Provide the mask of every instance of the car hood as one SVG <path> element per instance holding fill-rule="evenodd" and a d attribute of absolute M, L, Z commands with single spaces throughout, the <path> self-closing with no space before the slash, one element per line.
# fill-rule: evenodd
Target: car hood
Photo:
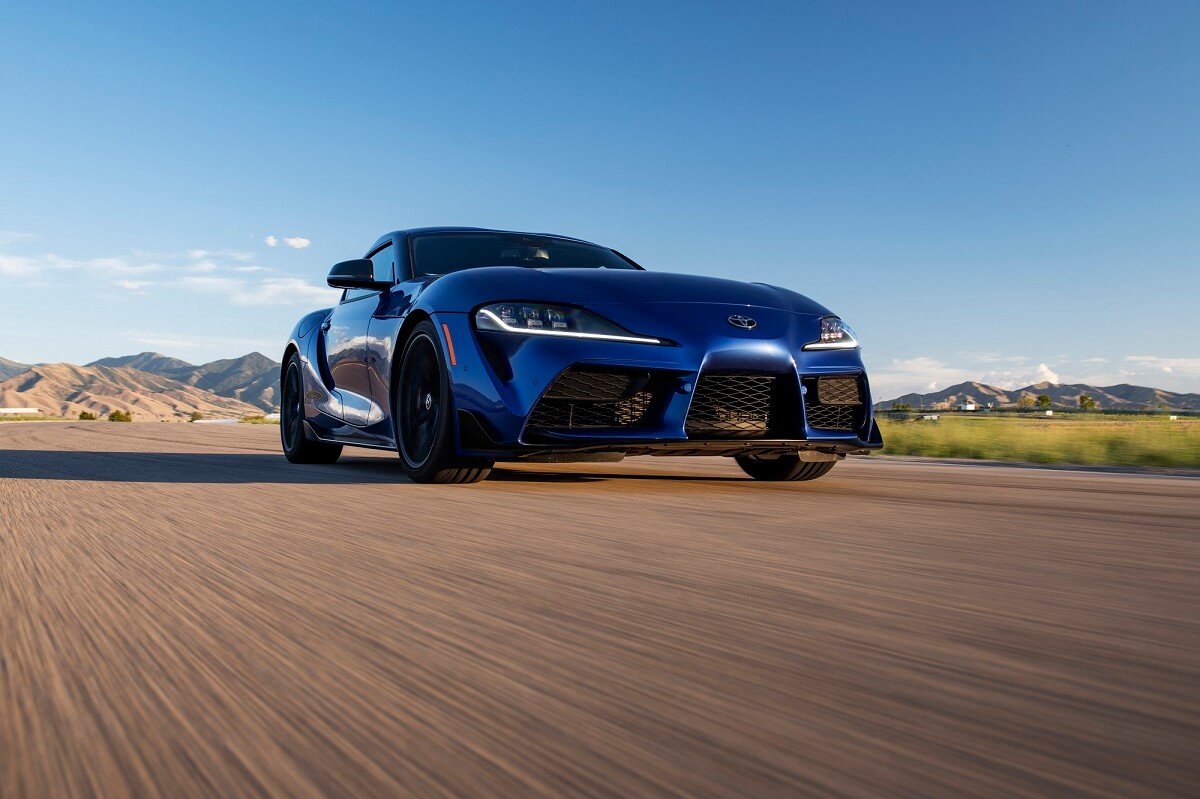
<path fill-rule="evenodd" d="M 662 303 L 700 303 L 767 308 L 801 314 L 828 315 L 828 309 L 801 294 L 769 285 L 702 276 L 631 270 L 587 269 L 536 269 L 517 267 L 485 267 L 447 274 L 426 284 L 426 290 L 439 296 L 440 309 L 467 311 L 481 303 L 505 300 L 538 301 L 580 305 Z"/>

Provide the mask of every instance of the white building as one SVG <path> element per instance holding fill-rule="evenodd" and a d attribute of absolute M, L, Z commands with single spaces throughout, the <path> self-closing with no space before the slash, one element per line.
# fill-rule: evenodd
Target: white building
<path fill-rule="evenodd" d="M 0 415 L 10 415 L 14 416 L 21 415 L 39 415 L 41 409 L 35 408 L 0 408 Z"/>
<path fill-rule="evenodd" d="M 966 402 L 958 405 L 958 411 L 976 411 L 977 407 L 974 402 Z"/>

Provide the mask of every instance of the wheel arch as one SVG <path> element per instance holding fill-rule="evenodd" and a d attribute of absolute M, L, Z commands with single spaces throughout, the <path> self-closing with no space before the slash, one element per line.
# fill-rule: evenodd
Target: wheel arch
<path fill-rule="evenodd" d="M 295 342 L 289 342 L 284 351 L 280 367 L 280 371 L 279 375 L 281 388 L 282 391 L 282 384 L 286 374 L 288 363 L 293 355 L 299 353 L 299 349 Z"/>
<path fill-rule="evenodd" d="M 402 358 L 404 349 L 408 342 L 414 328 L 423 321 L 432 321 L 432 315 L 422 309 L 413 309 L 406 317 L 397 334 L 394 348 L 391 359 L 389 379 L 388 414 L 392 414 L 392 397 L 400 372 Z"/>

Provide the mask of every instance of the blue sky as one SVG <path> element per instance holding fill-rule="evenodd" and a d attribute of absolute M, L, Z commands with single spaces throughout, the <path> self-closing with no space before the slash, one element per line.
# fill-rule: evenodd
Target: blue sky
<path fill-rule="evenodd" d="M 880 397 L 977 378 L 1008 386 L 1054 376 L 1065 382 L 1134 383 L 1200 391 L 1200 102 L 1200 6 L 1195 3 L 808 3 L 206 4 L 110 3 L 6 5 L 0 24 L 0 356 L 22 361 L 74 361 L 152 349 L 195 362 L 260 350 L 275 356 L 295 317 L 325 301 L 322 279 L 332 261 L 359 255 L 382 231 L 425 224 L 463 224 L 566 233 L 616 246 L 651 269 L 733 276 L 788 286 L 827 304 L 858 328 Z"/>

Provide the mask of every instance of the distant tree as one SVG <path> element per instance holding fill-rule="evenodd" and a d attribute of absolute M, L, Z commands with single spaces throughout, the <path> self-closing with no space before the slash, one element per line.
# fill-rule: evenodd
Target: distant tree
<path fill-rule="evenodd" d="M 128 412 L 119 410 L 115 410 L 109 414 L 108 419 L 109 422 L 132 422 L 132 415 Z"/>
<path fill-rule="evenodd" d="M 93 421 L 97 419 L 97 417 L 95 414 L 85 411 L 81 411 L 78 418 L 82 421 Z"/>
<path fill-rule="evenodd" d="M 191 415 L 189 421 L 194 423 L 203 419 L 203 415 L 198 411 L 194 411 Z"/>
<path fill-rule="evenodd" d="M 894 412 L 912 412 L 914 409 L 912 404 L 908 403 L 893 403 L 890 410 Z"/>
<path fill-rule="evenodd" d="M 1081 394 L 1078 400 L 1079 406 L 1081 410 L 1092 410 L 1096 408 L 1096 402 L 1089 394 Z"/>
<path fill-rule="evenodd" d="M 1036 399 L 1036 405 L 1040 408 L 1049 408 L 1052 403 L 1051 397 L 1047 394 L 1039 394 Z"/>
<path fill-rule="evenodd" d="M 1023 410 L 1033 409 L 1035 402 L 1033 397 L 1027 394 L 1022 394 L 1018 400 L 1017 405 L 1018 409 Z"/>

